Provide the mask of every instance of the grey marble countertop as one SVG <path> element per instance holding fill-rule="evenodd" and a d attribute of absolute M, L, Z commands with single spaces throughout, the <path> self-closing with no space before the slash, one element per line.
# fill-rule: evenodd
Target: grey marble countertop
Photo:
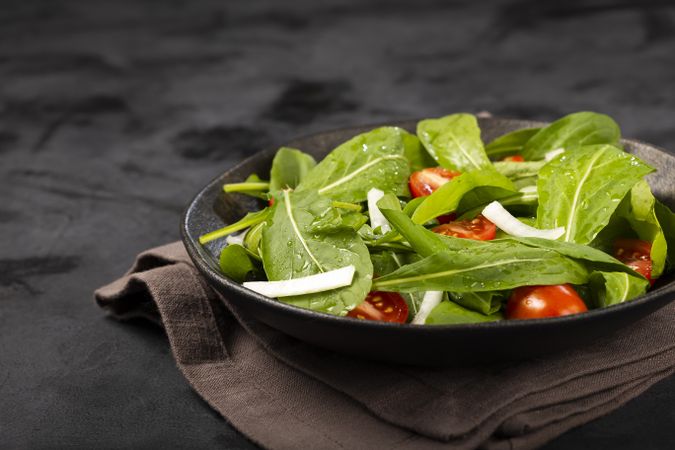
<path fill-rule="evenodd" d="M 264 146 L 280 144 L 295 136 L 347 125 L 484 110 L 507 117 L 551 119 L 573 111 L 589 109 L 609 113 L 621 123 L 625 134 L 675 150 L 675 8 L 672 2 L 609 0 L 546 2 L 533 0 L 473 1 L 207 1 L 8 1 L 0 8 L 0 366 L 0 448 L 255 448 L 193 393 L 176 368 L 161 330 L 143 323 L 121 324 L 106 318 L 92 302 L 92 290 L 123 273 L 139 250 L 178 239 L 178 217 L 194 193 L 212 177 Z M 610 415 L 569 432 L 546 446 L 548 450 L 605 448 L 624 449 L 667 448 L 675 437 L 675 379 L 671 377 Z"/>

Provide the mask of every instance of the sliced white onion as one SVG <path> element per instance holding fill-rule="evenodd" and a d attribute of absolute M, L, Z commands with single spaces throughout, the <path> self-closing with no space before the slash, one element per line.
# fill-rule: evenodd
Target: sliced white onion
<path fill-rule="evenodd" d="M 321 292 L 347 286 L 351 284 L 355 273 L 355 266 L 351 265 L 342 268 L 309 276 L 287 280 L 273 281 L 264 281 L 244 282 L 243 286 L 265 296 L 272 297 L 282 297 L 307 294 Z"/>
<path fill-rule="evenodd" d="M 522 188 L 518 191 L 524 194 L 529 194 L 538 192 L 537 191 L 537 186 L 526 186 Z"/>
<path fill-rule="evenodd" d="M 414 324 L 424 324 L 427 318 L 433 309 L 441 302 L 443 295 L 443 291 L 427 291 L 424 295 L 420 308 L 418 312 L 413 319 L 411 323 Z"/>
<path fill-rule="evenodd" d="M 383 234 L 389 232 L 391 228 L 390 224 L 377 206 L 377 202 L 384 196 L 384 192 L 376 188 L 371 188 L 367 194 L 367 200 L 371 226 L 374 231 L 378 226 Z"/>
<path fill-rule="evenodd" d="M 565 152 L 565 148 L 560 148 L 549 151 L 544 156 L 545 161 L 550 161 L 560 154 Z"/>
<path fill-rule="evenodd" d="M 242 245 L 243 247 L 244 240 L 246 236 L 246 235 L 250 228 L 247 228 L 242 232 L 238 234 L 232 234 L 227 236 L 226 239 L 226 243 L 229 245 L 235 245 L 233 244 Z"/>
<path fill-rule="evenodd" d="M 510 235 L 520 237 L 535 237 L 553 240 L 557 239 L 565 233 L 565 227 L 560 227 L 553 229 L 542 230 L 526 225 L 513 216 L 497 201 L 494 201 L 482 210 L 482 215 L 495 224 L 499 228 Z"/>

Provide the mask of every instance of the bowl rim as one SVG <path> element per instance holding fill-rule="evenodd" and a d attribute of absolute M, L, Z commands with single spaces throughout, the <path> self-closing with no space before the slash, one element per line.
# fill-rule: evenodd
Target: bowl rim
<path fill-rule="evenodd" d="M 441 324 L 431 325 L 363 320 L 316 311 L 288 304 L 273 298 L 267 297 L 249 289 L 223 275 L 206 262 L 203 247 L 190 235 L 189 220 L 198 201 L 218 185 L 222 184 L 222 179 L 238 171 L 241 167 L 275 152 L 274 147 L 267 147 L 244 159 L 212 179 L 194 195 L 181 215 L 180 230 L 182 241 L 190 257 L 199 271 L 205 276 L 210 283 L 217 283 L 237 295 L 249 298 L 285 313 L 295 314 L 307 320 L 328 322 L 338 325 L 360 327 L 366 329 L 404 329 L 435 333 L 445 333 L 449 331 L 484 330 L 513 330 L 574 323 L 593 322 L 607 315 L 629 310 L 667 295 L 675 293 L 675 279 L 635 299 L 603 308 L 592 309 L 582 313 L 556 317 L 521 320 L 503 320 L 487 322 L 455 324 Z M 291 139 L 288 143 L 302 141 L 330 134 L 387 126 L 404 126 L 424 119 L 404 119 L 327 129 Z M 548 122 L 490 116 L 478 118 L 482 121 L 496 121 L 520 125 L 517 129 L 547 125 Z M 660 147 L 637 139 L 621 138 L 622 143 L 648 147 L 666 155 L 675 161 L 675 155 Z M 661 306 L 675 300 L 674 295 Z"/>

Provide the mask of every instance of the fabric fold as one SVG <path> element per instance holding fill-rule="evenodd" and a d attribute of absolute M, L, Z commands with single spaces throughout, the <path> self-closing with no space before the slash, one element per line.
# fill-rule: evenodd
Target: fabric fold
<path fill-rule="evenodd" d="M 181 243 L 174 243 L 140 253 L 128 274 L 95 292 L 96 303 L 120 320 L 142 317 L 162 324 L 178 366 L 194 390 L 229 422 L 259 445 L 269 448 L 389 448 L 406 449 L 533 448 L 570 429 L 612 411 L 672 373 L 675 366 L 675 309 L 672 304 L 612 337 L 580 349 L 530 361 L 470 367 L 440 368 L 418 368 L 358 360 L 310 346 L 240 314 L 208 286 L 191 262 Z"/>

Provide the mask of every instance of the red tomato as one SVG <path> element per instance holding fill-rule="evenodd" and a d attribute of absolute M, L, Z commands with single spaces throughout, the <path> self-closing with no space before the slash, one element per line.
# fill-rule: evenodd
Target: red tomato
<path fill-rule="evenodd" d="M 491 240 L 495 238 L 496 232 L 496 226 L 490 221 L 482 215 L 478 215 L 477 217 L 471 220 L 454 221 L 436 227 L 431 230 L 443 235 L 476 240 Z"/>
<path fill-rule="evenodd" d="M 584 302 L 570 284 L 563 284 L 561 285 L 525 286 L 514 289 L 506 305 L 505 314 L 508 319 L 524 319 L 541 318 L 562 316 L 584 312 L 588 310 Z"/>
<path fill-rule="evenodd" d="M 268 200 L 268 206 L 271 207 L 275 204 L 275 201 L 274 197 L 270 197 Z"/>
<path fill-rule="evenodd" d="M 399 293 L 374 291 L 369 293 L 364 302 L 359 305 L 347 314 L 348 317 L 369 320 L 403 323 L 406 322 L 409 314 L 408 307 L 402 296 Z"/>
<path fill-rule="evenodd" d="M 523 156 L 521 155 L 515 154 L 517 155 L 508 156 L 504 158 L 503 157 L 503 161 L 510 162 L 524 162 L 525 160 Z"/>
<path fill-rule="evenodd" d="M 651 250 L 651 243 L 638 239 L 617 239 L 614 244 L 614 256 L 619 260 L 637 272 L 644 276 L 653 284 L 654 281 L 651 276 L 652 270 L 652 261 L 650 256 Z"/>
<path fill-rule="evenodd" d="M 409 179 L 409 185 L 411 193 L 414 197 L 420 197 L 429 195 L 440 187 L 461 174 L 460 172 L 446 169 L 441 167 L 437 167 L 435 168 L 427 168 L 420 171 L 413 172 Z"/>

